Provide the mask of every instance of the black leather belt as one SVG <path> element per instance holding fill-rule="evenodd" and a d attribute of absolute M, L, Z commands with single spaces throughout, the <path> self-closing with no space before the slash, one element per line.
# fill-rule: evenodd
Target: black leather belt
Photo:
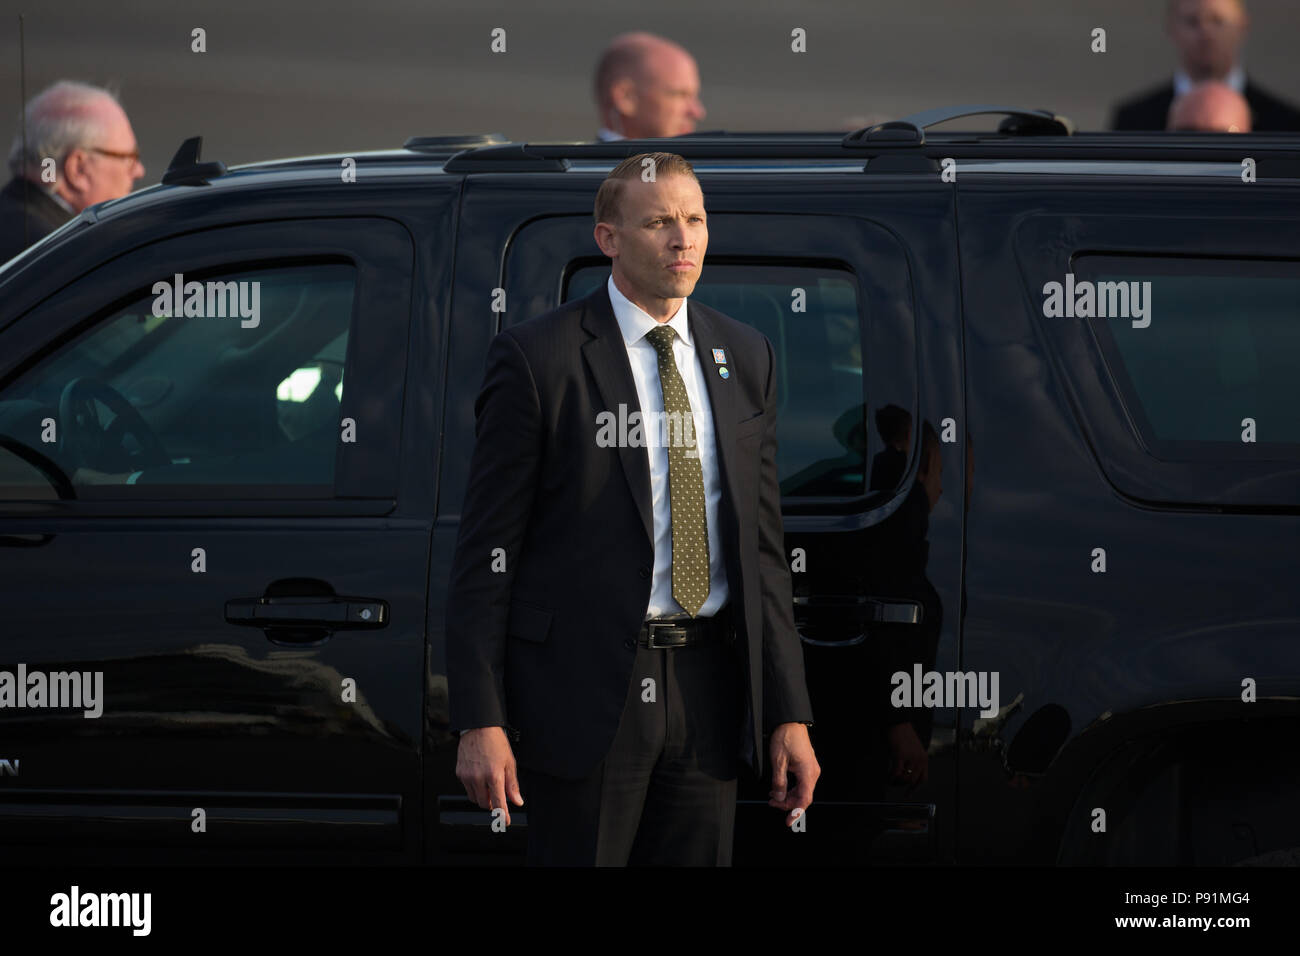
<path fill-rule="evenodd" d="M 644 622 L 638 634 L 638 644 L 650 648 L 667 648 L 683 646 L 709 640 L 731 641 L 733 633 L 729 608 L 724 607 L 714 616 L 698 618 L 652 619 Z"/>

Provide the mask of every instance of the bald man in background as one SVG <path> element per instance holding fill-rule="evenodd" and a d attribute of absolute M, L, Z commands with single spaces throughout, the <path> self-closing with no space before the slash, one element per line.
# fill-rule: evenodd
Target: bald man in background
<path fill-rule="evenodd" d="M 649 33 L 635 32 L 619 35 L 607 46 L 597 66 L 595 80 L 595 96 L 602 124 L 597 136 L 601 141 L 676 136 L 692 132 L 706 113 L 699 98 L 699 72 L 694 58 L 680 45 Z"/>
<path fill-rule="evenodd" d="M 32 98 L 25 107 L 25 134 L 21 121 L 7 161 L 13 177 L 0 193 L 0 261 L 8 260 L 53 231 L 90 205 L 124 196 L 144 174 L 133 130 L 124 110 L 109 90 L 81 83 L 61 80 Z M 44 180 L 46 159 L 54 160 L 52 183 Z"/>
<path fill-rule="evenodd" d="M 1225 84 L 1216 82 L 1206 82 L 1197 85 L 1174 101 L 1170 110 L 1166 129 L 1173 131 L 1226 132 L 1249 132 L 1251 128 L 1251 111 L 1245 98 Z"/>
<path fill-rule="evenodd" d="M 1180 65 L 1171 82 L 1121 103 L 1115 111 L 1111 127 L 1116 130 L 1158 130 L 1166 128 L 1173 100 L 1187 94 L 1196 84 L 1212 81 L 1224 84 L 1246 99 L 1251 113 L 1250 127 L 1258 131 L 1300 131 L 1300 111 L 1247 78 L 1240 61 L 1249 21 L 1244 0 L 1169 0 L 1166 21 L 1167 32 L 1179 53 Z"/>

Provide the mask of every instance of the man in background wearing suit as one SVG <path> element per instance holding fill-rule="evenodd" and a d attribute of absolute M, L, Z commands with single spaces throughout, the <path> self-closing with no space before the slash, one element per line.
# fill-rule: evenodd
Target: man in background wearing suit
<path fill-rule="evenodd" d="M 581 865 L 669 864 L 730 865 L 740 758 L 763 774 L 763 736 L 770 733 L 771 805 L 785 810 L 787 827 L 808 807 L 820 771 L 807 732 L 812 718 L 799 639 L 793 624 L 791 578 L 784 547 L 775 440 L 777 361 L 769 340 L 751 327 L 687 298 L 698 280 L 709 238 L 702 192 L 691 165 L 674 153 L 646 153 L 626 159 L 611 172 L 596 195 L 594 239 L 613 264 L 610 279 L 588 296 L 499 333 L 490 347 L 484 385 L 476 403 L 476 442 L 449 589 L 447 659 L 452 727 L 460 731 L 457 774 L 478 806 L 505 814 L 527 796 L 529 863 Z"/>
<path fill-rule="evenodd" d="M 86 84 L 62 80 L 33 97 L 25 107 L 24 125 L 16 132 L 8 159 L 13 178 L 0 192 L 0 262 L 12 258 L 92 204 L 125 196 L 145 173 L 128 116 L 110 91 Z M 45 159 L 53 159 L 53 180 L 47 183 L 43 177 Z"/>
<path fill-rule="evenodd" d="M 594 91 L 601 124 L 596 138 L 606 141 L 628 138 L 654 138 L 676 136 L 693 132 L 706 113 L 700 99 L 700 81 L 696 61 L 686 49 L 667 39 L 645 32 L 621 34 L 610 42 L 600 59 L 595 74 Z"/>
<path fill-rule="evenodd" d="M 1251 127 L 1258 131 L 1300 131 L 1300 113 L 1294 107 L 1263 89 L 1247 78 L 1239 60 L 1248 26 L 1244 0 L 1168 0 L 1167 31 L 1179 52 L 1181 64 L 1172 81 L 1120 104 L 1115 111 L 1111 127 L 1116 130 L 1165 130 L 1174 98 L 1188 93 L 1197 84 L 1212 80 L 1224 83 L 1247 100 L 1252 114 Z"/>

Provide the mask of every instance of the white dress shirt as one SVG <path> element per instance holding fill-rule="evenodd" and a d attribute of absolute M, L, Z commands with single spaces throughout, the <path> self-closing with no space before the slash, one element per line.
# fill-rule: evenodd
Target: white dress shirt
<path fill-rule="evenodd" d="M 597 135 L 598 140 L 603 141 L 611 141 L 624 139 L 624 136 L 601 125 Z"/>
<path fill-rule="evenodd" d="M 703 378 L 704 374 L 689 330 L 687 301 L 684 297 L 677 312 L 666 324 L 674 330 L 673 354 L 690 402 L 704 486 L 710 572 L 710 591 L 697 617 L 713 616 L 727 600 L 728 590 L 718 523 L 721 489 L 711 405 Z M 654 535 L 654 561 L 651 591 L 645 619 L 686 614 L 672 595 L 672 547 L 668 449 L 660 432 L 644 428 L 649 463 Z M 664 408 L 658 369 L 658 353 L 645 334 L 661 325 L 621 293 L 610 275 L 607 285 L 613 310 L 624 339 L 642 414 L 663 414 Z M 675 439 L 675 429 L 668 433 Z"/>
<path fill-rule="evenodd" d="M 1246 79 L 1243 68 L 1239 64 L 1235 64 L 1225 77 L 1223 82 L 1239 94 L 1244 96 Z M 1195 84 L 1185 71 L 1180 68 L 1174 75 L 1173 82 L 1175 98 L 1182 96 L 1190 90 Z"/>

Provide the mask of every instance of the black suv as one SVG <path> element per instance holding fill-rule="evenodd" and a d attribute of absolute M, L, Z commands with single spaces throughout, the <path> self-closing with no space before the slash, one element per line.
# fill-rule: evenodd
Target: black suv
<path fill-rule="evenodd" d="M 522 145 L 499 137 L 411 139 L 402 150 L 269 162 L 227 170 L 187 141 L 159 186 L 90 209 L 0 270 L 0 835 L 7 860 L 518 863 L 528 814 L 503 834 L 463 794 L 448 719 L 443 614 L 485 357 L 493 335 L 597 288 L 609 271 L 592 238 L 594 194 L 607 172 L 629 154 L 670 148 L 695 164 L 709 211 L 710 246 L 696 298 L 763 331 L 780 357 L 779 466 L 786 534 L 823 774 L 802 834 L 785 829 L 761 779 L 742 781 L 735 862 L 958 862 L 1206 864 L 1284 861 L 1300 844 L 1300 586 L 1300 138 L 1280 135 L 1080 134 L 1049 112 L 979 108 L 940 110 L 846 134 L 698 134 L 667 140 Z M 928 127 L 979 112 L 1004 115 L 995 133 L 937 132 Z M 925 754 L 923 780 L 910 788 L 893 773 L 899 753 Z"/>

